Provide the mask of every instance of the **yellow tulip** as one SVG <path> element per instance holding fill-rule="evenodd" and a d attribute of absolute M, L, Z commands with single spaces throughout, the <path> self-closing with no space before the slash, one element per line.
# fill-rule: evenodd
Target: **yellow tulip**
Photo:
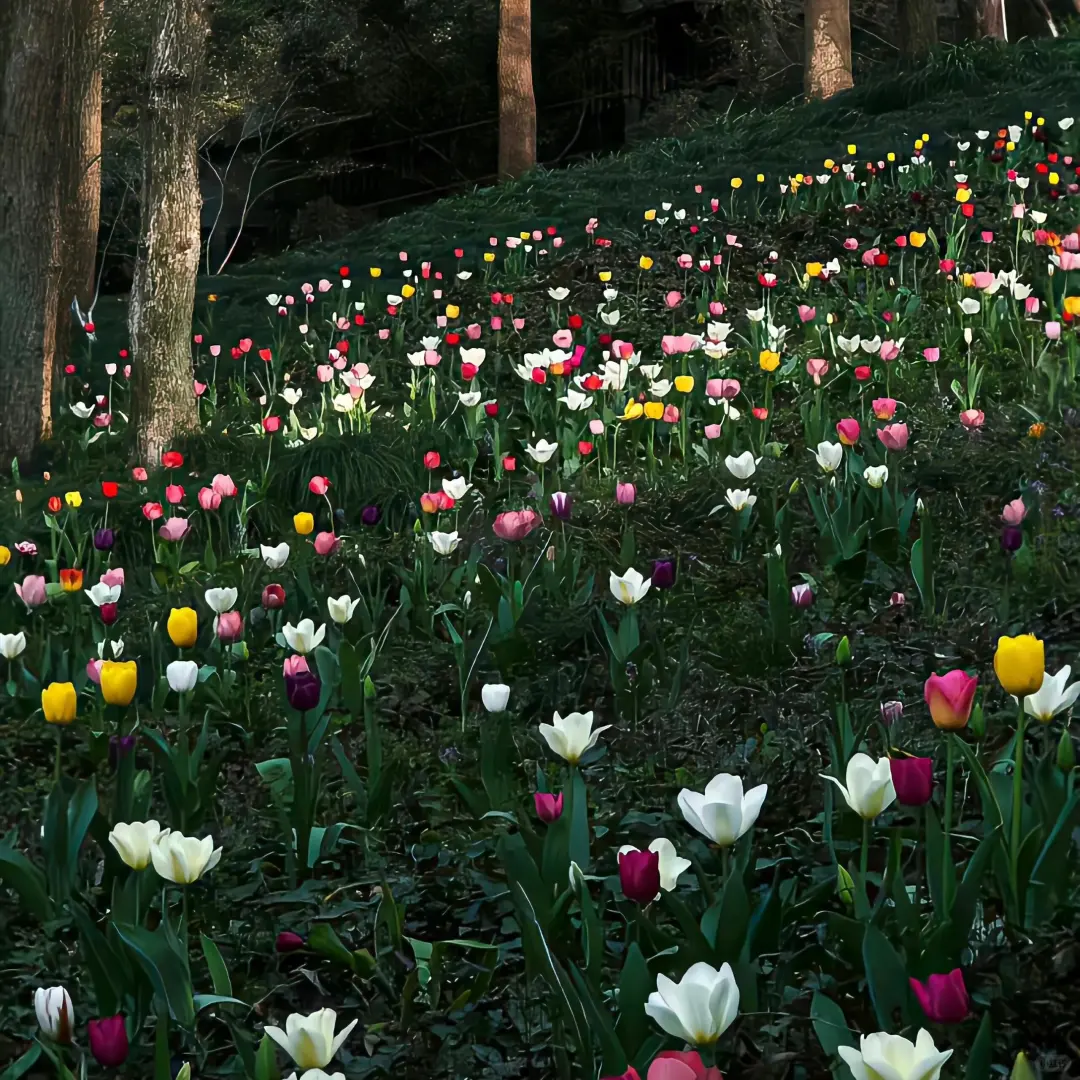
<path fill-rule="evenodd" d="M 778 367 L 781 360 L 778 353 L 767 349 L 761 351 L 759 355 L 759 365 L 761 369 L 767 372 L 775 371 Z"/>
<path fill-rule="evenodd" d="M 656 216 L 656 209 L 650 209 L 645 211 L 644 216 L 645 221 L 651 221 L 655 220 Z"/>
<path fill-rule="evenodd" d="M 1014 637 L 1003 636 L 999 638 L 994 657 L 994 667 L 999 683 L 1006 692 L 1022 700 L 1025 696 L 1036 693 L 1041 687 L 1044 676 L 1045 659 L 1043 642 L 1031 633 Z"/>
<path fill-rule="evenodd" d="M 1054 171 L 1050 171 L 1048 175 L 1048 182 L 1053 185 L 1057 185 L 1060 181 L 1060 177 L 1058 173 Z"/>
<path fill-rule="evenodd" d="M 1080 296 L 1069 296 L 1064 298 L 1063 306 L 1066 313 L 1073 317 L 1080 316 Z"/>
<path fill-rule="evenodd" d="M 856 144 L 848 144 L 846 148 L 847 154 L 852 155 L 857 154 L 857 148 Z"/>
<path fill-rule="evenodd" d="M 314 519 L 312 514 L 308 512 L 300 512 L 295 514 L 293 520 L 295 531 L 301 535 L 308 535 L 314 530 Z"/>
<path fill-rule="evenodd" d="M 819 278 L 823 271 L 823 264 L 819 262 L 808 262 L 805 266 L 805 270 L 807 275 L 812 278 Z"/>
<path fill-rule="evenodd" d="M 896 157 L 895 152 L 889 152 L 887 155 L 887 159 L 890 163 L 894 163 L 896 161 Z"/>
<path fill-rule="evenodd" d="M 604 270 L 599 272 L 598 275 L 599 280 L 604 283 L 610 282 L 612 275 L 611 271 Z"/>
<path fill-rule="evenodd" d="M 5 566 L 11 561 L 11 550 L 7 547 L 3 545 L 0 545 L 0 566 Z"/>
<path fill-rule="evenodd" d="M 137 685 L 137 666 L 135 661 L 107 661 L 102 662 L 100 673 L 100 684 L 103 698 L 108 705 L 128 706 L 133 699 Z"/>
<path fill-rule="evenodd" d="M 173 644 L 179 648 L 190 648 L 196 644 L 198 629 L 198 620 L 196 611 L 189 607 L 171 609 L 167 624 L 167 631 Z"/>
<path fill-rule="evenodd" d="M 369 272 L 371 278 L 376 279 L 380 277 L 382 272 L 380 267 L 370 267 Z"/>
<path fill-rule="evenodd" d="M 926 243 L 927 237 L 927 233 L 916 231 L 909 232 L 909 242 L 911 246 L 917 249 L 921 248 Z"/>
<path fill-rule="evenodd" d="M 42 709 L 47 723 L 69 725 L 76 718 L 77 702 L 77 697 L 74 685 L 70 682 L 53 682 L 43 689 L 41 693 Z"/>
<path fill-rule="evenodd" d="M 835 167 L 835 163 L 834 159 L 826 158 L 823 163 L 824 169 L 831 170 Z"/>
<path fill-rule="evenodd" d="M 68 507 L 76 509 L 82 506 L 82 497 L 80 492 L 76 491 L 70 491 L 65 494 L 65 501 Z"/>
<path fill-rule="evenodd" d="M 528 241 L 531 237 L 531 233 L 527 231 L 523 231 L 519 233 L 519 238 L 523 241 Z"/>
<path fill-rule="evenodd" d="M 653 401 L 649 401 L 644 404 L 644 415 L 651 420 L 660 420 L 663 416 L 664 410 L 664 406 L 662 402 Z"/>
<path fill-rule="evenodd" d="M 675 378 L 674 383 L 675 389 L 681 393 L 688 393 L 692 391 L 695 383 L 694 377 L 689 375 L 680 375 Z"/>
<path fill-rule="evenodd" d="M 644 408 L 641 403 L 631 399 L 626 405 L 624 412 L 620 418 L 623 420 L 634 420 L 640 418 L 644 413 Z"/>
<path fill-rule="evenodd" d="M 743 180 L 739 177 L 733 177 L 730 182 L 731 187 L 733 190 L 737 190 L 742 187 Z"/>
<path fill-rule="evenodd" d="M 956 202 L 963 204 L 968 202 L 971 197 L 971 191 L 966 188 L 960 188 L 956 191 L 955 198 Z"/>
<path fill-rule="evenodd" d="M 765 175 L 762 173 L 758 173 L 756 176 L 756 181 L 759 183 L 763 183 L 765 180 Z"/>
<path fill-rule="evenodd" d="M 409 299 L 415 294 L 416 290 L 414 286 L 410 284 L 405 284 L 401 290 L 401 294 L 405 299 Z"/>
<path fill-rule="evenodd" d="M 458 306 L 453 304 L 448 304 L 445 309 L 445 314 L 448 319 L 454 319 L 458 318 L 460 314 L 460 310 Z"/>
<path fill-rule="evenodd" d="M 490 263 L 494 262 L 495 258 L 495 254 L 489 251 L 484 253 L 483 259 L 486 263 Z"/>
<path fill-rule="evenodd" d="M 639 258 L 639 267 L 643 270 L 649 270 L 653 265 L 653 259 L 644 255 Z"/>

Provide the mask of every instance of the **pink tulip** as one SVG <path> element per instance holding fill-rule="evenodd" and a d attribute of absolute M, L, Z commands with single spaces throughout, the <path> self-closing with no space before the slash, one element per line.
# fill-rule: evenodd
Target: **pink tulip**
<path fill-rule="evenodd" d="M 930 363 L 935 363 L 939 361 L 940 357 L 940 348 L 935 346 L 926 348 L 923 351 L 923 355 L 926 361 Z"/>
<path fill-rule="evenodd" d="M 162 540 L 176 541 L 183 540 L 191 526 L 187 518 L 177 517 L 165 518 L 165 520 L 157 531 Z"/>
<path fill-rule="evenodd" d="M 501 331 L 503 327 L 503 321 L 501 316 L 492 316 L 489 323 L 490 327 L 493 331 Z"/>
<path fill-rule="evenodd" d="M 906 598 L 904 592 L 894 591 L 890 596 L 890 606 L 899 607 L 905 606 L 906 602 Z"/>
<path fill-rule="evenodd" d="M 97 413 L 93 418 L 93 425 L 98 428 L 107 428 L 110 426 L 112 418 L 112 414 L 108 412 Z"/>
<path fill-rule="evenodd" d="M 616 486 L 616 501 L 619 505 L 626 506 L 633 505 L 636 499 L 636 488 L 633 483 L 625 482 L 618 482 Z"/>
<path fill-rule="evenodd" d="M 198 491 L 198 501 L 201 508 L 205 511 L 210 511 L 219 509 L 221 502 L 221 495 L 212 488 L 204 487 Z"/>
<path fill-rule="evenodd" d="M 1004 508 L 1001 517 L 1004 524 L 1009 525 L 1016 526 L 1021 524 L 1027 515 L 1027 508 L 1022 498 L 1016 498 L 1008 503 Z"/>
<path fill-rule="evenodd" d="M 1012 207 L 1012 218 L 1017 219 L 1021 219 L 1025 216 L 1026 208 L 1025 204 L 1021 203 L 1014 203 Z"/>
<path fill-rule="evenodd" d="M 887 421 L 891 420 L 895 414 L 897 406 L 897 400 L 890 398 L 880 398 L 872 400 L 872 409 L 876 418 L 880 420 Z"/>
<path fill-rule="evenodd" d="M 1061 336 L 1061 324 L 1057 321 L 1049 321 L 1044 324 L 1044 332 L 1048 340 L 1059 340 Z"/>
<path fill-rule="evenodd" d="M 201 383 L 196 379 L 194 382 L 194 392 L 197 397 L 201 397 L 205 392 L 207 388 L 207 384 Z"/>
<path fill-rule="evenodd" d="M 665 294 L 665 303 L 668 308 L 675 308 L 682 302 L 682 294 L 676 290 L 671 290 Z"/>
<path fill-rule="evenodd" d="M 314 546 L 316 553 L 322 556 L 328 556 L 336 551 L 340 543 L 339 538 L 332 532 L 324 531 L 317 534 L 314 542 Z"/>
<path fill-rule="evenodd" d="M 1029 316 L 1038 314 L 1041 308 L 1040 298 L 1036 296 L 1027 296 L 1024 301 L 1025 314 Z"/>
<path fill-rule="evenodd" d="M 818 358 L 807 359 L 806 366 L 807 372 L 813 379 L 816 386 L 820 386 L 822 377 L 827 374 L 829 368 L 829 364 L 827 360 Z"/>
<path fill-rule="evenodd" d="M 976 429 L 982 427 L 985 420 L 983 411 L 975 409 L 969 409 L 963 411 L 960 415 L 960 422 L 965 428 L 972 429 Z"/>
<path fill-rule="evenodd" d="M 29 610 L 39 606 L 47 600 L 46 579 L 39 575 L 27 575 L 21 584 L 16 583 L 15 588 L 17 594 Z"/>
<path fill-rule="evenodd" d="M 316 369 L 316 374 L 319 381 L 323 383 L 330 383 L 334 378 L 334 369 L 332 365 L 326 364 L 322 365 L 318 365 Z"/>
<path fill-rule="evenodd" d="M 239 611 L 229 611 L 217 616 L 214 621 L 214 631 L 221 642 L 229 644 L 240 639 L 243 634 L 243 617 Z"/>
<path fill-rule="evenodd" d="M 708 397 L 713 398 L 730 400 L 738 396 L 741 391 L 741 384 L 739 380 L 727 378 L 714 378 L 708 380 L 706 384 L 706 393 Z"/>
<path fill-rule="evenodd" d="M 167 502 L 173 505 L 179 504 L 184 499 L 184 489 L 181 485 L 171 484 L 166 486 L 165 493 Z"/>
<path fill-rule="evenodd" d="M 318 496 L 324 496 L 330 488 L 331 484 L 328 478 L 324 476 L 313 476 L 309 481 L 309 491 Z"/>
<path fill-rule="evenodd" d="M 887 450 L 899 452 L 905 449 L 908 443 L 909 435 L 907 423 L 893 423 L 878 430 L 877 436 Z"/>
<path fill-rule="evenodd" d="M 705 426 L 704 431 L 705 437 L 710 440 L 720 437 L 722 430 L 722 425 L 718 424 L 710 424 Z"/>
<path fill-rule="evenodd" d="M 836 425 L 836 430 L 841 443 L 846 446 L 853 446 L 858 442 L 861 432 L 861 427 L 858 420 L 854 418 L 846 418 L 839 421 Z"/>
<path fill-rule="evenodd" d="M 568 329 L 559 329 L 553 336 L 553 341 L 557 348 L 562 349 L 569 348 L 573 342 L 573 333 Z"/>
<path fill-rule="evenodd" d="M 1065 235 L 1062 239 L 1062 245 L 1064 249 L 1073 252 L 1080 251 L 1080 232 L 1074 231 Z M 1067 158 L 1065 164 L 1070 164 Z"/>
<path fill-rule="evenodd" d="M 712 301 L 709 305 L 709 312 L 711 316 L 718 317 L 724 314 L 726 309 L 724 304 L 719 301 Z"/>
<path fill-rule="evenodd" d="M 661 342 L 662 352 L 666 355 L 671 355 L 687 353 L 692 351 L 698 346 L 698 340 L 693 334 L 683 334 L 681 335 L 664 335 Z"/>
<path fill-rule="evenodd" d="M 96 685 L 100 685 L 100 672 L 103 661 L 97 658 L 91 658 L 86 665 L 86 672 L 89 679 Z"/>
<path fill-rule="evenodd" d="M 302 674 L 309 673 L 310 670 L 305 656 L 298 654 L 289 656 L 285 659 L 283 667 L 283 674 L 285 678 Z"/>
<path fill-rule="evenodd" d="M 1069 271 L 1080 270 L 1080 254 L 1067 250 L 1063 250 L 1059 255 L 1061 271 Z"/>
<path fill-rule="evenodd" d="M 514 329 L 520 332 L 525 326 L 525 319 L 522 317 L 514 317 L 512 321 Z"/>
<path fill-rule="evenodd" d="M 984 290 L 992 286 L 997 279 L 995 274 L 988 271 L 976 271 L 973 276 L 974 287 L 978 289 Z"/>
<path fill-rule="evenodd" d="M 843 243 L 843 247 L 847 250 L 857 250 L 858 246 L 858 240 L 855 238 L 846 238 Z"/>
<path fill-rule="evenodd" d="M 537 511 L 529 509 L 514 511 L 509 511 L 498 514 L 493 524 L 493 532 L 502 539 L 511 542 L 521 540 L 542 524 L 542 517 Z"/>
<path fill-rule="evenodd" d="M 481 337 L 482 331 L 482 327 L 477 323 L 471 323 L 465 329 L 467 340 L 477 340 Z"/>
<path fill-rule="evenodd" d="M 218 357 L 221 352 L 221 348 L 220 344 L 210 345 L 209 349 L 210 355 L 214 357 Z"/>
<path fill-rule="evenodd" d="M 879 248 L 874 247 L 869 249 L 862 254 L 861 259 L 863 265 L 871 268 L 874 266 L 876 257 L 879 253 Z"/>
<path fill-rule="evenodd" d="M 798 313 L 800 320 L 804 323 L 812 321 L 816 316 L 816 307 L 800 304 L 798 307 Z"/>
<path fill-rule="evenodd" d="M 542 821 L 549 824 L 559 819 L 563 811 L 564 797 L 561 792 L 557 797 L 551 793 L 534 792 L 534 804 L 537 817 Z"/>
<path fill-rule="evenodd" d="M 925 983 L 913 978 L 909 979 L 910 986 L 927 1018 L 934 1023 L 943 1024 L 958 1024 L 970 1014 L 970 1001 L 961 969 L 957 968 L 946 974 L 932 974 Z"/>
<path fill-rule="evenodd" d="M 594 435 L 602 435 L 604 431 L 604 423 L 602 419 L 595 418 L 589 421 L 589 425 L 590 433 Z"/>
<path fill-rule="evenodd" d="M 665 406 L 662 417 L 662 421 L 666 423 L 678 423 L 680 415 L 678 407 L 673 404 L 669 404 Z"/>
<path fill-rule="evenodd" d="M 108 569 L 100 576 L 100 582 L 110 587 L 119 585 L 122 589 L 125 583 L 125 573 L 122 567 Z"/>
<path fill-rule="evenodd" d="M 724 1080 L 718 1066 L 705 1066 L 698 1051 L 661 1051 L 650 1065 L 647 1075 L 647 1080 Z"/>
<path fill-rule="evenodd" d="M 967 726 L 979 680 L 958 668 L 943 675 L 933 674 L 924 683 L 924 698 L 934 723 L 939 729 L 954 730 Z"/>
<path fill-rule="evenodd" d="M 211 485 L 212 489 L 223 498 L 234 497 L 238 494 L 238 490 L 230 475 L 226 474 L 216 474 L 213 478 Z"/>
<path fill-rule="evenodd" d="M 900 346 L 894 341 L 890 339 L 886 339 L 880 346 L 879 355 L 883 361 L 888 362 L 895 360 L 899 356 L 900 350 Z"/>

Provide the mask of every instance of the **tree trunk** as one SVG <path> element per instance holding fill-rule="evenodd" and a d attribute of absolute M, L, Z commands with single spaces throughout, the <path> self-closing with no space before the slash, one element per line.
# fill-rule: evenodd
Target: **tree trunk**
<path fill-rule="evenodd" d="M 73 13 L 65 51 L 68 58 L 65 80 L 63 121 L 67 127 L 70 152 L 61 181 L 60 279 L 56 337 L 55 369 L 60 371 L 70 358 L 74 320 L 70 307 L 74 299 L 84 312 L 90 312 L 95 298 L 97 249 L 100 220 L 102 132 L 102 70 L 104 26 L 104 0 L 73 0 Z"/>
<path fill-rule="evenodd" d="M 57 117 L 62 115 L 64 40 L 71 0 L 0 0 L 0 401 L 4 410 L 0 422 L 0 467 L 6 468 L 14 457 L 28 458 L 33 454 L 52 417 L 51 385 L 59 278 L 56 243 L 58 233 L 61 165 L 65 151 L 63 132 L 58 130 Z"/>
<path fill-rule="evenodd" d="M 805 0 L 805 94 L 808 99 L 825 99 L 853 86 L 851 39 L 848 0 Z"/>
<path fill-rule="evenodd" d="M 938 44 L 937 9 L 937 0 L 899 0 L 900 45 L 902 54 L 911 59 L 921 59 Z"/>
<path fill-rule="evenodd" d="M 129 326 L 133 366 L 133 421 L 138 461 L 153 468 L 176 437 L 199 430 L 190 341 L 200 246 L 200 195 L 197 166 L 198 92 L 205 56 L 208 22 L 203 0 L 160 0 L 148 61 L 146 94 L 141 125 L 143 165 L 140 230 L 130 299 Z"/>
<path fill-rule="evenodd" d="M 515 179 L 536 165 L 536 109 L 532 73 L 531 38 L 531 0 L 500 0 L 498 48 L 499 122 L 499 155 L 498 170 L 500 179 Z"/>
<path fill-rule="evenodd" d="M 958 10 L 962 31 L 965 38 L 970 39 L 989 37 L 1007 41 L 1007 27 L 1003 0 L 958 0 Z"/>

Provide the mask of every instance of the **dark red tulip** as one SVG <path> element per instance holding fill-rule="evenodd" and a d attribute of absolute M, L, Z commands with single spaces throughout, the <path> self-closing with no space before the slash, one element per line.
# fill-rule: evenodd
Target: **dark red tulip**
<path fill-rule="evenodd" d="M 294 932 L 288 931 L 283 931 L 277 935 L 275 943 L 275 951 L 281 954 L 287 954 L 304 948 L 306 944 L 305 940 L 299 935 Z"/>
<path fill-rule="evenodd" d="M 119 1014 L 114 1016 L 88 1021 L 88 1032 L 91 1051 L 96 1061 L 103 1067 L 114 1068 L 123 1064 L 129 1055 L 129 1044 L 124 1016 Z"/>
<path fill-rule="evenodd" d="M 933 788 L 933 764 L 931 758 L 912 757 L 892 758 L 890 762 L 892 779 L 898 802 L 906 806 L 915 807 L 926 805 L 931 799 Z"/>
<path fill-rule="evenodd" d="M 957 968 L 946 974 L 931 974 L 925 983 L 913 978 L 909 980 L 911 988 L 927 1018 L 933 1022 L 943 1024 L 952 1024 L 962 1022 L 970 1013 L 970 1001 L 961 969 Z"/>
<path fill-rule="evenodd" d="M 650 851 L 631 850 L 620 854 L 618 859 L 620 881 L 623 893 L 629 899 L 640 904 L 650 903 L 660 891 L 659 853 Z"/>
<path fill-rule="evenodd" d="M 266 585 L 262 592 L 261 602 L 264 609 L 269 610 L 276 610 L 280 609 L 285 605 L 286 595 L 284 588 L 279 584 L 274 583 Z"/>

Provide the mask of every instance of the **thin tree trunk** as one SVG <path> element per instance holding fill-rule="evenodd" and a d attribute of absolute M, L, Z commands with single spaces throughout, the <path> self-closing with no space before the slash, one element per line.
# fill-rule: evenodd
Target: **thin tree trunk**
<path fill-rule="evenodd" d="M 501 179 L 512 179 L 520 176 L 536 165 L 536 109 L 532 73 L 531 36 L 531 0 L 500 0 L 498 49 L 499 121 L 499 154 L 498 171 Z"/>
<path fill-rule="evenodd" d="M 96 282 L 97 249 L 100 220 L 102 130 L 102 60 L 104 29 L 104 0 L 73 0 L 73 16 L 68 37 L 64 120 L 69 132 L 70 153 L 62 183 L 61 203 L 59 304 L 57 318 L 55 368 L 60 371 L 70 358 L 74 321 L 70 306 L 75 299 L 84 312 L 89 312 L 93 304 Z"/>
<path fill-rule="evenodd" d="M 71 0 L 0 0 L 0 405 L 0 465 L 6 467 L 14 457 L 28 458 L 33 454 L 52 417 L 51 387 L 59 275 L 56 242 L 58 233 L 61 165 L 65 152 L 63 132 L 58 130 L 57 117 L 62 115 L 64 40 Z"/>
<path fill-rule="evenodd" d="M 930 52 L 938 43 L 937 8 L 937 0 L 899 0 L 900 47 L 904 56 L 913 59 L 920 59 Z"/>
<path fill-rule="evenodd" d="M 849 0 L 805 0 L 805 94 L 808 99 L 825 99 L 853 86 Z"/>
<path fill-rule="evenodd" d="M 964 37 L 970 39 L 989 37 L 1007 41 L 1007 30 L 1004 0 L 958 0 L 958 12 Z"/>
<path fill-rule="evenodd" d="M 130 300 L 129 325 L 133 365 L 133 419 L 138 459 L 148 466 L 156 465 L 175 438 L 199 430 L 197 402 L 194 393 L 190 339 L 200 247 L 200 195 L 197 170 L 198 92 L 205 56 L 208 22 L 203 0 L 158 0 L 158 14 L 148 62 L 146 97 L 141 125 L 143 162 L 140 232 Z"/>

